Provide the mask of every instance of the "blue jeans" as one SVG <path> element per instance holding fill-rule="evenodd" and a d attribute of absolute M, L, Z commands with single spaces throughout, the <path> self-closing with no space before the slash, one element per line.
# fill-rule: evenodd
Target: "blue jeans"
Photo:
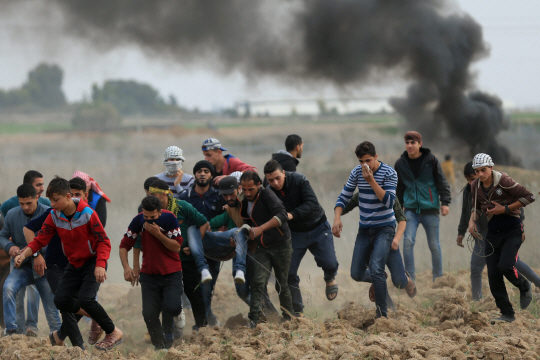
<path fill-rule="evenodd" d="M 59 330 L 61 326 L 61 322 L 59 313 L 54 303 L 54 297 L 47 280 L 45 276 L 34 278 L 33 269 L 29 267 L 26 266 L 14 269 L 6 279 L 3 290 L 3 301 L 6 330 L 18 329 L 16 310 L 16 296 L 20 289 L 32 284 L 36 286 L 43 303 L 46 317 L 51 331 Z"/>
<path fill-rule="evenodd" d="M 236 236 L 235 233 L 239 228 L 234 228 L 230 230 L 222 232 L 206 232 L 205 237 L 201 239 L 200 230 L 194 226 L 188 227 L 188 239 L 190 251 L 195 259 L 199 271 L 209 268 L 205 256 L 218 260 L 227 256 L 236 250 L 236 255 L 233 259 L 233 277 L 237 270 L 242 270 L 245 274 L 246 262 L 246 257 L 247 239 L 245 231 L 240 231 Z M 230 240 L 233 236 L 236 241 L 236 249 L 230 245 Z"/>
<path fill-rule="evenodd" d="M 36 331 L 38 330 L 37 324 L 38 322 L 39 302 L 40 300 L 39 294 L 35 286 L 33 285 L 28 287 L 27 312 L 28 316 L 25 318 L 25 311 L 24 300 L 27 288 L 23 288 L 17 293 L 16 300 L 16 307 L 17 327 L 20 333 L 25 333 L 26 329 L 32 329 Z M 10 273 L 15 268 L 12 260 L 10 266 Z"/>
<path fill-rule="evenodd" d="M 429 248 L 431 252 L 432 264 L 432 275 L 434 279 L 443 275 L 442 270 L 442 256 L 439 239 L 439 214 L 418 214 L 413 211 L 406 210 L 405 215 L 407 219 L 407 224 L 404 236 L 403 254 L 404 256 L 405 268 L 413 280 L 415 280 L 415 271 L 414 248 L 418 226 L 422 224 L 425 230 Z"/>
<path fill-rule="evenodd" d="M 375 291 L 376 317 L 387 316 L 387 304 L 386 297 L 387 287 L 385 275 L 385 266 L 387 262 L 392 241 L 395 234 L 395 227 L 388 225 L 375 228 L 359 228 L 353 252 L 351 267 L 351 277 L 356 281 L 362 281 L 367 267 L 369 267 Z"/>
<path fill-rule="evenodd" d="M 471 281 L 472 295 L 473 301 L 478 301 L 482 299 L 482 274 L 483 270 L 486 265 L 485 250 L 485 241 L 480 240 L 476 240 L 471 258 L 470 268 L 471 276 L 470 274 Z M 521 261 L 519 257 L 518 258 L 515 267 L 526 279 L 533 283 L 536 287 L 540 287 L 540 277 L 525 263 Z"/>
<path fill-rule="evenodd" d="M 330 282 L 335 278 L 339 265 L 335 253 L 333 236 L 331 230 L 330 224 L 326 221 L 311 231 L 301 232 L 295 232 L 291 231 L 292 246 L 293 250 L 288 275 L 288 283 L 292 298 L 294 313 L 302 313 L 304 308 L 303 301 L 299 285 L 300 279 L 297 273 L 301 262 L 308 249 L 314 257 L 318 267 L 322 268 L 325 282 Z"/>
<path fill-rule="evenodd" d="M 223 258 L 229 255 L 236 250 L 236 255 L 233 259 L 233 276 L 235 276 L 237 270 L 242 270 L 246 275 L 246 260 L 247 240 L 246 233 L 242 231 L 235 235 L 237 228 L 222 232 L 206 232 L 205 237 L 201 238 L 200 230 L 194 226 L 188 227 L 188 238 L 190 251 L 194 257 L 199 271 L 201 271 L 205 268 L 209 270 L 213 278 L 212 282 L 202 285 L 202 291 L 203 299 L 205 303 L 207 319 L 210 325 L 216 324 L 217 320 L 211 309 L 211 303 L 213 290 L 219 274 L 221 262 L 216 260 L 206 260 L 205 255 L 211 258 Z M 236 241 L 236 248 L 233 248 L 229 243 L 232 236 Z"/>
<path fill-rule="evenodd" d="M 408 281 L 402 259 L 401 254 L 399 248 L 396 250 L 390 250 L 386 264 L 391 274 L 391 279 L 394 286 L 399 289 L 404 289 L 408 283 Z M 362 281 L 370 283 L 372 282 L 370 269 L 368 268 L 364 274 Z"/>

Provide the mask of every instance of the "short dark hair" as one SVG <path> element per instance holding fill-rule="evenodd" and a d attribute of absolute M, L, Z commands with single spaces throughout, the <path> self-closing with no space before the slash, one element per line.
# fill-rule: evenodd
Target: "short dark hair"
<path fill-rule="evenodd" d="M 464 168 L 463 173 L 465 177 L 469 176 L 470 175 L 474 175 L 476 174 L 474 168 L 472 166 L 473 162 L 471 161 L 464 166 Z"/>
<path fill-rule="evenodd" d="M 30 170 L 26 172 L 23 179 L 23 183 L 32 185 L 34 182 L 36 178 L 43 178 L 43 175 L 39 172 L 35 170 Z"/>
<path fill-rule="evenodd" d="M 158 177 L 154 176 L 147 178 L 144 183 L 144 189 L 147 191 L 149 191 L 149 188 L 152 183 L 158 180 L 161 180 Z"/>
<path fill-rule="evenodd" d="M 170 189 L 169 186 L 164 180 L 158 179 L 151 183 L 149 187 L 152 187 L 157 188 L 163 190 L 168 190 Z"/>
<path fill-rule="evenodd" d="M 141 204 L 142 208 L 143 209 L 147 211 L 152 211 L 157 210 L 158 212 L 162 209 L 160 200 L 156 197 L 152 196 L 147 196 L 142 200 Z"/>
<path fill-rule="evenodd" d="M 74 189 L 79 190 L 85 192 L 87 191 L 87 187 L 86 182 L 81 178 L 79 177 L 75 177 L 69 180 L 70 188 L 70 189 Z"/>
<path fill-rule="evenodd" d="M 276 171 L 276 170 L 282 172 L 283 172 L 283 169 L 281 165 L 277 161 L 272 159 L 266 163 L 263 170 L 265 175 L 268 174 L 270 174 Z"/>
<path fill-rule="evenodd" d="M 57 175 L 56 175 L 54 179 L 51 180 L 47 188 L 46 192 L 46 196 L 50 198 L 55 194 L 63 196 L 67 195 L 69 193 L 71 189 L 68 180 L 62 178 Z"/>
<path fill-rule="evenodd" d="M 27 198 L 31 197 L 34 198 L 38 195 L 35 189 L 31 184 L 25 184 L 27 183 L 20 185 L 17 189 L 17 197 L 20 198 Z"/>
<path fill-rule="evenodd" d="M 374 146 L 371 142 L 365 141 L 356 146 L 355 153 L 358 158 L 360 158 L 366 155 L 370 155 L 374 157 L 376 155 L 376 151 Z"/>
<path fill-rule="evenodd" d="M 451 160 L 452 157 L 451 154 L 446 154 L 445 157 L 446 162 L 447 161 Z"/>
<path fill-rule="evenodd" d="M 300 136 L 299 136 L 295 134 L 290 134 L 292 135 L 288 135 L 285 141 L 285 147 L 288 152 L 295 150 L 296 146 L 301 145 L 303 142 Z"/>
<path fill-rule="evenodd" d="M 243 181 L 253 181 L 256 185 L 261 183 L 261 180 L 259 176 L 255 171 L 250 170 L 243 173 L 240 179 L 241 183 Z"/>

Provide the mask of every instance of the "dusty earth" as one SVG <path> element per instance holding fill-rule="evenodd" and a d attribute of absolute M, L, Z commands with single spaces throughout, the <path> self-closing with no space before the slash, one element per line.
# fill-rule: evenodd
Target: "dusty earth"
<path fill-rule="evenodd" d="M 222 328 L 204 328 L 191 335 L 189 320 L 184 335 L 169 352 L 156 352 L 143 339 L 145 328 L 141 315 L 140 289 L 118 284 L 105 285 L 100 292 L 100 300 L 118 325 L 125 333 L 125 343 L 113 351 L 103 352 L 90 348 L 86 351 L 69 347 L 52 347 L 45 336 L 37 339 L 19 335 L 0 339 L 0 359 L 9 359 L 232 359 L 487 359 L 540 359 L 539 310 L 536 298 L 527 311 L 517 310 L 517 320 L 512 324 L 490 325 L 488 320 L 498 314 L 493 299 L 484 287 L 484 301 L 471 302 L 468 272 L 462 270 L 431 282 L 431 273 L 421 273 L 418 280 L 419 291 L 415 298 L 409 299 L 404 292 L 390 286 L 390 292 L 398 309 L 390 312 L 388 319 L 375 319 L 375 308 L 367 299 L 367 285 L 345 280 L 341 282 L 340 297 L 333 303 L 317 298 L 314 302 L 316 308 L 306 306 L 307 317 L 284 322 L 275 321 L 259 325 L 253 330 L 241 326 L 246 323 L 247 306 L 238 307 L 239 301 L 227 276 L 220 276 L 214 309 L 218 318 L 225 320 Z M 512 302 L 517 303 L 519 293 L 507 284 Z M 80 329 L 85 333 L 89 326 L 83 322 Z M 343 300 L 354 298 L 355 294 L 357 301 Z"/>

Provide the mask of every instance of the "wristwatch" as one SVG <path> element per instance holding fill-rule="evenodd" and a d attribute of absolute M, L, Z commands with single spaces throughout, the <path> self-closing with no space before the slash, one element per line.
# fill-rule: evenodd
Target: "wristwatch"
<path fill-rule="evenodd" d="M 505 205 L 505 214 L 510 214 L 511 212 L 511 211 L 508 206 L 509 205 Z"/>
<path fill-rule="evenodd" d="M 35 252 L 37 253 L 32 254 L 32 257 L 35 258 L 36 258 L 40 255 L 39 252 Z"/>

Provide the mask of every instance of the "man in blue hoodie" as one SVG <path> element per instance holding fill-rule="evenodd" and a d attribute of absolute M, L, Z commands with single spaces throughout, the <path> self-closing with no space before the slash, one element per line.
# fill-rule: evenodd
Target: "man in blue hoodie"
<path fill-rule="evenodd" d="M 404 136 L 406 150 L 396 162 L 395 169 L 398 175 L 398 182 L 396 192 L 397 197 L 404 208 L 407 221 L 407 225 L 404 235 L 403 253 L 406 270 L 414 281 L 415 275 L 414 248 L 418 226 L 422 224 L 426 232 L 428 244 L 432 257 L 432 270 L 433 280 L 442 276 L 442 256 L 439 239 L 439 213 L 443 216 L 448 215 L 451 198 L 450 187 L 443 172 L 438 160 L 429 149 L 422 147 L 422 139 L 421 134 L 415 131 L 409 131 Z"/>

